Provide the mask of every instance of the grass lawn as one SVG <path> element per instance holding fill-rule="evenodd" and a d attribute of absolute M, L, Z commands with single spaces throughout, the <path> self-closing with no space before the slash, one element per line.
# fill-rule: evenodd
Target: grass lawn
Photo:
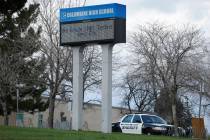
<path fill-rule="evenodd" d="M 0 140 L 177 140 L 175 139 L 183 140 L 187 140 L 189 139 L 181 138 L 170 137 L 160 136 L 155 136 L 135 135 L 131 135 L 119 133 L 105 134 L 103 134 L 98 132 L 94 132 L 78 131 L 80 132 L 74 131 L 68 131 L 51 129 L 47 129 L 29 128 L 24 128 L 6 127 L 0 126 Z"/>

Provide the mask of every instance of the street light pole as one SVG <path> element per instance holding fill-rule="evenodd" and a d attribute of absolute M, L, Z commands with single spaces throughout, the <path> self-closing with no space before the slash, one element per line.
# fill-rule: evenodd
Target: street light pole
<path fill-rule="evenodd" d="M 17 97 L 16 102 L 17 106 L 16 104 L 17 108 L 17 114 L 19 111 L 19 89 L 17 87 L 16 91 L 16 95 Z"/>

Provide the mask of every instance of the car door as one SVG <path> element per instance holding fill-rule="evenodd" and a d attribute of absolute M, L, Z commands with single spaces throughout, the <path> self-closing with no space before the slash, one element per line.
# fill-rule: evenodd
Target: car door
<path fill-rule="evenodd" d="M 131 132 L 131 133 L 136 134 L 142 134 L 142 127 L 143 123 L 140 117 L 141 116 L 137 114 L 135 115 L 134 116 L 132 120 L 131 127 L 132 125 L 131 129 L 132 127 Z"/>
<path fill-rule="evenodd" d="M 123 118 L 122 119 L 120 125 L 120 127 L 122 131 L 122 133 L 132 133 L 133 132 L 132 129 L 132 122 L 131 124 L 132 120 L 132 119 L 134 115 L 128 114 L 130 115 L 127 115 Z"/>

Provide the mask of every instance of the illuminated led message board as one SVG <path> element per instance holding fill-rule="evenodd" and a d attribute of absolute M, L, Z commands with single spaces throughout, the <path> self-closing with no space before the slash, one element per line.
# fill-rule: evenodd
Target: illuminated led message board
<path fill-rule="evenodd" d="M 125 5 L 118 4 L 114 3 L 114 4 L 99 5 L 75 8 L 60 9 L 60 41 L 61 45 L 72 45 L 70 46 L 92 43 L 125 43 L 126 41 L 126 10 Z"/>

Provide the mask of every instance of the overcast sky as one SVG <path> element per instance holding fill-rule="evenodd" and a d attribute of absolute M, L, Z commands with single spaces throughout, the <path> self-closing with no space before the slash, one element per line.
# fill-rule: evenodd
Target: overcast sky
<path fill-rule="evenodd" d="M 144 24 L 150 22 L 154 22 L 158 21 L 162 23 L 179 25 L 184 24 L 194 24 L 203 29 L 206 33 L 206 35 L 210 36 L 210 0 L 126 0 L 87 0 L 87 5 L 99 4 L 112 3 L 119 3 L 126 4 L 127 8 L 127 29 L 129 32 L 134 30 L 137 25 L 140 24 Z"/>

